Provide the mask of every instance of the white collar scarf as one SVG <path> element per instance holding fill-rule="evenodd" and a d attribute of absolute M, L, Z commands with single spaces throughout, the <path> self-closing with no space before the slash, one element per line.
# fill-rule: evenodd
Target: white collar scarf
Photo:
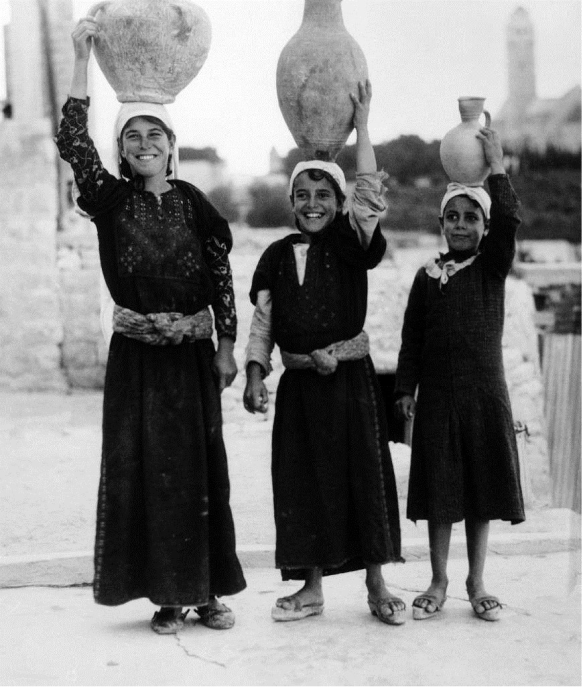
<path fill-rule="evenodd" d="M 443 262 L 442 257 L 431 259 L 425 266 L 425 270 L 429 277 L 434 278 L 439 280 L 439 288 L 442 289 L 442 288 L 454 274 L 473 263 L 473 262 L 480 253 L 476 253 L 462 262 L 455 262 L 453 259 Z"/>

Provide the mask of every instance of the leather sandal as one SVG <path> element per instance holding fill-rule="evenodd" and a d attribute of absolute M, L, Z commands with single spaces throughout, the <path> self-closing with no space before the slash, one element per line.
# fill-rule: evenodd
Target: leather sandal
<path fill-rule="evenodd" d="M 283 622 L 290 621 L 300 620 L 307 617 L 315 615 L 322 615 L 324 607 L 323 602 L 316 602 L 308 604 L 302 604 L 299 598 L 293 595 L 277 599 L 276 604 L 271 611 L 271 615 L 274 620 Z M 293 608 L 284 608 L 281 604 L 291 604 Z"/>
<path fill-rule="evenodd" d="M 229 629 L 233 627 L 235 623 L 235 616 L 233 612 L 230 608 L 214 599 L 207 605 L 196 608 L 195 611 L 200 617 L 200 622 L 207 627 L 212 629 L 223 630 Z"/>
<path fill-rule="evenodd" d="M 413 619 L 418 620 L 422 620 L 436 617 L 438 612 L 440 612 L 446 601 L 447 597 L 445 596 L 439 599 L 436 595 L 425 593 L 415 597 L 412 605 L 413 615 Z M 424 607 L 417 604 L 418 601 L 427 601 L 428 603 Z M 431 611 L 427 611 L 427 607 L 429 604 L 435 607 L 435 610 Z"/>
<path fill-rule="evenodd" d="M 474 597 L 469 599 L 473 611 L 478 618 L 488 621 L 498 621 L 500 618 L 500 614 L 503 606 L 497 597 L 490 595 L 486 595 L 479 597 Z M 477 611 L 477 606 L 481 605 L 486 601 L 494 602 L 496 604 L 493 608 L 485 609 L 481 612 Z"/>
<path fill-rule="evenodd" d="M 402 609 L 393 608 L 395 603 L 405 603 L 397 597 L 391 597 L 375 600 L 368 596 L 368 605 L 373 616 L 375 616 L 382 622 L 393 625 L 400 625 L 405 623 L 405 618 L 406 606 Z"/>
<path fill-rule="evenodd" d="M 159 634 L 175 634 L 183 627 L 185 619 L 189 611 L 189 609 L 182 613 L 182 608 L 166 607 L 161 607 L 160 610 L 155 612 L 150 623 L 150 625 L 153 631 Z"/>

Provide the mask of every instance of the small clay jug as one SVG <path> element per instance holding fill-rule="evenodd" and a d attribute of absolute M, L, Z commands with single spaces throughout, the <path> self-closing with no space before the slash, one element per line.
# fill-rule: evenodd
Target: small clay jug
<path fill-rule="evenodd" d="M 485 126 L 489 128 L 491 121 L 490 115 L 484 108 L 485 98 L 477 97 L 460 97 L 458 101 L 461 118 L 461 123 L 446 133 L 441 142 L 440 149 L 440 156 L 443 167 L 450 180 L 470 186 L 481 186 L 489 174 L 490 168 L 485 158 L 481 141 L 474 135 L 483 127 L 479 120 L 482 113 L 485 117 Z"/>
<path fill-rule="evenodd" d="M 353 129 L 353 105 L 349 93 L 358 93 L 358 81 L 365 81 L 368 75 L 366 59 L 358 44 L 345 28 L 341 10 L 341 0 L 305 0 L 303 20 L 299 29 L 284 47 L 279 57 L 276 74 L 276 84 L 279 105 L 286 123 L 306 159 L 334 160 Z"/>
<path fill-rule="evenodd" d="M 172 103 L 179 92 L 196 76 L 206 60 L 210 48 L 211 36 L 210 20 L 204 10 L 188 0 L 106 0 L 93 6 L 89 12 L 99 24 L 99 33 L 94 40 L 94 53 L 98 64 L 120 102 L 137 101 L 159 103 Z"/>

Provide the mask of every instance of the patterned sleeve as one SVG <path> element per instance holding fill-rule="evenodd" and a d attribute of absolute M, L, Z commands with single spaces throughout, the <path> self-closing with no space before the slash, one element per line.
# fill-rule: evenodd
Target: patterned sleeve
<path fill-rule="evenodd" d="M 203 246 L 206 262 L 210 270 L 215 293 L 212 305 L 215 319 L 215 325 L 218 338 L 228 337 L 236 341 L 237 321 L 232 273 L 228 256 L 228 247 L 226 242 L 212 235 L 203 242 Z"/>
<path fill-rule="evenodd" d="M 80 195 L 80 206 L 91 215 L 95 209 L 95 205 L 103 200 L 109 188 L 115 187 L 120 182 L 103 167 L 101 160 L 88 131 L 88 116 L 89 98 L 83 100 L 69 97 L 62 109 L 63 116 L 55 140 L 61 158 L 71 165 Z"/>

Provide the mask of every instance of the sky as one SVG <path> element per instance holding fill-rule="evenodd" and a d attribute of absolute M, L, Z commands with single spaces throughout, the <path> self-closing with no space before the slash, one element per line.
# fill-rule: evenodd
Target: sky
<path fill-rule="evenodd" d="M 342 12 L 346 28 L 358 42 L 366 57 L 373 91 L 369 128 L 372 142 L 376 144 L 407 134 L 415 134 L 428 141 L 438 139 L 459 122 L 457 97 L 467 95 L 486 97 L 485 106 L 494 118 L 507 96 L 507 64 L 506 31 L 509 18 L 518 5 L 527 9 L 534 24 L 537 96 L 544 98 L 559 97 L 580 82 L 581 0 L 376 0 L 342 0 Z M 273 146 L 283 156 L 296 145 L 278 108 L 275 78 L 277 61 L 282 49 L 301 24 L 304 0 L 196 0 L 211 18 L 212 42 L 208 57 L 200 72 L 168 108 L 175 125 L 180 146 L 213 147 L 227 163 L 229 172 L 240 175 L 259 175 L 268 172 L 269 152 Z M 112 122 L 119 106 L 111 89 L 96 66 L 92 106 L 96 109 L 98 125 L 93 134 L 97 142 L 108 146 Z M 84 15 L 94 0 L 73 0 L 75 19 Z M 0 0 L 0 22 L 6 9 L 9 0 Z M 347 143 L 356 142 L 354 133 Z"/>

